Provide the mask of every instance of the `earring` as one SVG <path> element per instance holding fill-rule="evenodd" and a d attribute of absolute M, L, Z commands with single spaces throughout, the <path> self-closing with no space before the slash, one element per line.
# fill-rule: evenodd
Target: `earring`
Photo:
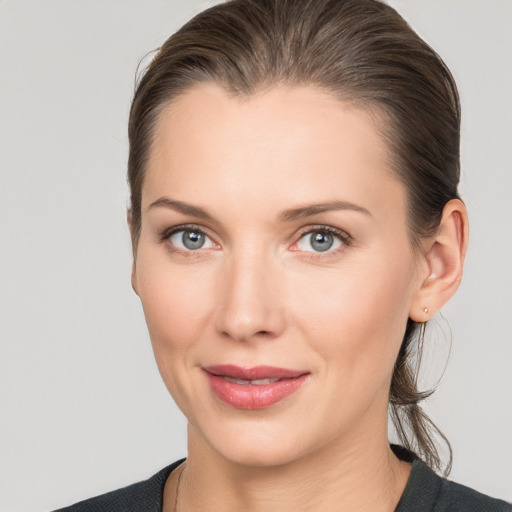
<path fill-rule="evenodd" d="M 427 314 L 429 310 L 428 311 L 428 307 L 425 307 L 423 311 L 426 315 Z"/>

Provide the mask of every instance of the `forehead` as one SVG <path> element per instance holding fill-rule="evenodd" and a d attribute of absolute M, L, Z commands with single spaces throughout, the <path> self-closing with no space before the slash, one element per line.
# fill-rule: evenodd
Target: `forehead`
<path fill-rule="evenodd" d="M 372 201 L 393 190 L 392 196 L 403 193 L 402 186 L 389 168 L 387 148 L 379 133 L 379 118 L 323 91 L 308 87 L 278 87 L 249 96 L 232 96 L 218 85 L 202 84 L 177 97 L 162 113 L 156 128 L 143 191 L 143 205 L 167 193 L 190 200 L 191 193 L 197 201 L 208 201 L 214 193 L 228 200 L 254 200 L 264 204 L 265 197 L 295 203 L 338 199 L 340 194 L 346 201 L 365 200 Z"/>

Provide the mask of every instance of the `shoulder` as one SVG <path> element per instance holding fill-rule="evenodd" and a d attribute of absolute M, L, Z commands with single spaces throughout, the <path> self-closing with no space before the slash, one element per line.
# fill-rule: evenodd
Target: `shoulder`
<path fill-rule="evenodd" d="M 490 497 L 466 486 L 441 478 L 441 487 L 435 511 L 445 512 L 512 512 L 512 505 L 504 501 Z"/>
<path fill-rule="evenodd" d="M 162 500 L 165 483 L 171 472 L 182 463 L 184 459 L 182 459 L 161 470 L 150 478 L 146 480 L 82 501 L 70 506 L 54 511 L 57 512 L 134 512 L 142 510 L 149 512 L 160 512 L 162 507 Z"/>
<path fill-rule="evenodd" d="M 504 501 L 490 497 L 470 488 L 443 478 L 438 475 L 424 463 L 418 459 L 414 459 L 410 477 L 401 499 L 395 512 L 512 512 L 512 505 Z"/>

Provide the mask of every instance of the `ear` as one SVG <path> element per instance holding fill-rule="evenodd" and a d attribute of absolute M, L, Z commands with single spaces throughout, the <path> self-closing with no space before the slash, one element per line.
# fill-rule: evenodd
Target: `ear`
<path fill-rule="evenodd" d="M 133 256 L 132 268 L 131 273 L 131 282 L 132 288 L 138 296 L 137 284 L 136 261 L 136 256 L 135 249 L 133 246 L 133 230 L 132 211 L 127 209 L 127 221 L 131 236 L 132 240 Z"/>
<path fill-rule="evenodd" d="M 137 296 L 138 295 L 139 295 L 137 287 L 137 281 L 136 264 L 135 259 L 132 264 L 131 278 L 131 282 L 132 288 Z"/>
<path fill-rule="evenodd" d="M 423 256 L 425 265 L 422 274 L 419 288 L 413 299 L 409 316 L 413 321 L 424 322 L 431 318 L 454 294 L 458 288 L 461 281 L 464 261 L 468 243 L 468 219 L 466 207 L 459 199 L 453 199 L 446 204 L 443 210 L 442 218 L 436 235 L 429 239 Z"/>

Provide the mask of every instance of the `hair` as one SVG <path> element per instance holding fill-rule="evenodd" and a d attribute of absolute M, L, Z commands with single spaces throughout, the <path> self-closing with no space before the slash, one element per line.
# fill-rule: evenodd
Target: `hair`
<path fill-rule="evenodd" d="M 420 240 L 436 233 L 445 204 L 451 199 L 458 198 L 460 126 L 460 107 L 457 89 L 450 71 L 435 51 L 420 38 L 394 9 L 378 0 L 233 0 L 221 3 L 199 13 L 168 39 L 157 52 L 137 84 L 129 117 L 129 141 L 128 178 L 131 192 L 130 219 L 134 258 L 141 227 L 141 196 L 146 166 L 159 117 L 167 105 L 192 87 L 204 83 L 220 84 L 230 95 L 249 96 L 276 86 L 314 86 L 377 115 L 381 134 L 387 145 L 391 167 L 407 191 L 408 227 L 412 244 L 418 250 Z M 449 458 L 445 473 L 450 471 L 452 454 L 448 441 L 420 407 L 420 402 L 433 392 L 418 390 L 417 368 L 414 363 L 415 341 L 419 343 L 420 359 L 425 325 L 409 319 L 393 373 L 389 400 L 390 414 L 401 443 L 437 471 L 443 467 L 434 436 L 441 436 L 448 446 Z"/>

